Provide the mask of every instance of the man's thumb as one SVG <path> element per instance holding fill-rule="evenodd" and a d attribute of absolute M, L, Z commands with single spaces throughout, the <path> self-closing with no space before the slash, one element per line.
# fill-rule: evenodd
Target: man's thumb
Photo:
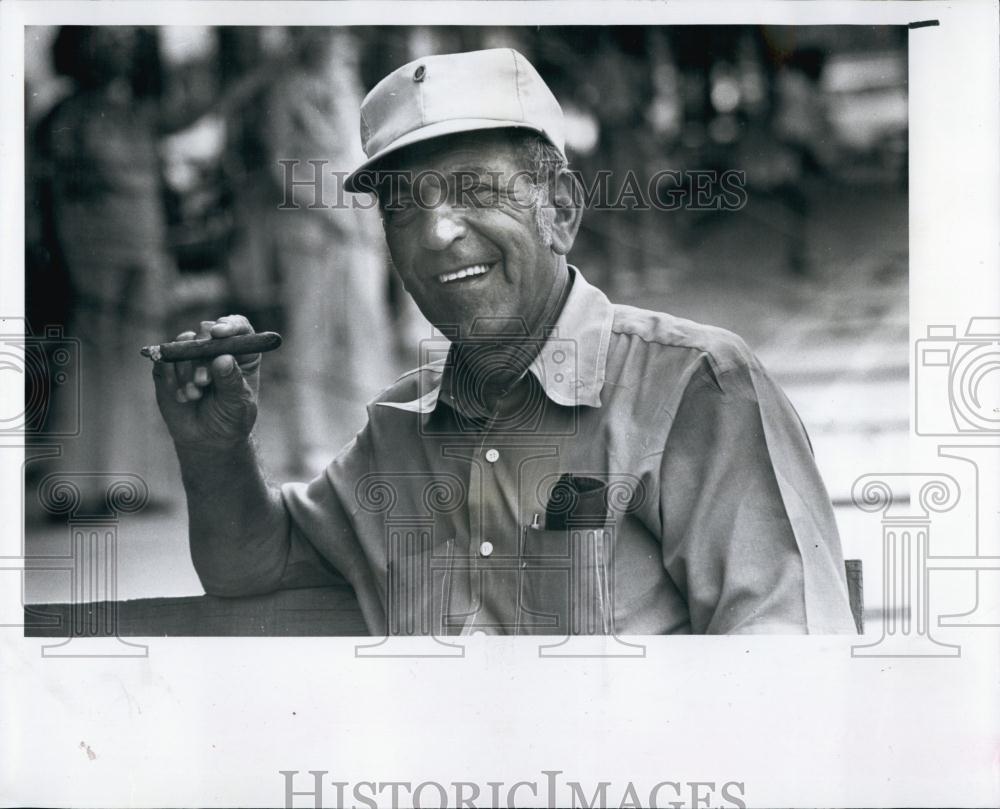
<path fill-rule="evenodd" d="M 214 358 L 212 365 L 212 376 L 216 386 L 222 394 L 232 394 L 240 392 L 243 386 L 243 375 L 233 356 L 229 355 L 225 355 Z"/>

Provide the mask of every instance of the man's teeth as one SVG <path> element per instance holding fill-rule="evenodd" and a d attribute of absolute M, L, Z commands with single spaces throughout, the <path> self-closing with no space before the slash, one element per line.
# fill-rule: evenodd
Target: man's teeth
<path fill-rule="evenodd" d="M 447 283 L 473 276 L 482 275 L 489 271 L 491 265 L 487 264 L 480 264 L 467 267 L 454 272 L 441 274 L 436 277 L 440 283 Z"/>

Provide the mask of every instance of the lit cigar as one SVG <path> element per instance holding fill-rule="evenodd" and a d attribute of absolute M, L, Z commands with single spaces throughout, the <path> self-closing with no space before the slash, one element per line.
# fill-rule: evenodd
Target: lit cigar
<path fill-rule="evenodd" d="M 140 349 L 140 354 L 158 362 L 172 362 L 208 360 L 221 355 L 243 355 L 267 352 L 277 349 L 282 343 L 281 335 L 274 332 L 254 333 L 221 338 L 202 338 L 191 340 L 164 343 L 159 345 L 145 346 Z"/>

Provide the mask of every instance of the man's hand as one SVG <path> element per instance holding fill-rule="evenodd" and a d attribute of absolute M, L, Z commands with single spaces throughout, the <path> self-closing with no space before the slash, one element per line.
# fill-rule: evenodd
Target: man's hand
<path fill-rule="evenodd" d="M 260 354 L 236 356 L 221 355 L 208 362 L 153 363 L 157 402 L 175 443 L 188 505 L 190 549 L 194 566 L 207 593 L 220 596 L 235 596 L 269 592 L 280 585 L 288 554 L 290 524 L 277 489 L 268 489 L 249 437 L 256 419 Z M 203 321 L 198 332 L 186 331 L 175 339 L 224 338 L 254 332 L 244 316 L 232 315 L 213 321 Z"/>
<path fill-rule="evenodd" d="M 153 372 L 158 406 L 176 445 L 194 450 L 227 450 L 246 442 L 257 418 L 260 354 L 236 356 L 226 355 L 218 356 L 209 363 L 181 362 L 177 363 L 155 362 Z M 185 331 L 176 337 L 177 342 L 209 337 L 218 338 L 255 333 L 249 321 L 243 315 L 229 315 L 214 321 L 201 321 L 199 332 Z"/>

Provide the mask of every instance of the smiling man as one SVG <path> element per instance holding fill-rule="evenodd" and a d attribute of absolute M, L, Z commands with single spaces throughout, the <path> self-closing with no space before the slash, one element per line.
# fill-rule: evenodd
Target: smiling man
<path fill-rule="evenodd" d="M 192 557 L 207 593 L 237 595 L 332 582 L 342 575 L 353 586 L 371 634 L 546 633 L 550 634 L 765 633 L 853 632 L 840 545 L 828 497 L 814 463 L 806 434 L 791 406 L 738 336 L 662 313 L 614 305 L 566 261 L 582 217 L 577 183 L 565 164 L 562 109 L 525 57 L 509 48 L 422 58 L 391 73 L 370 92 L 362 107 L 362 140 L 368 160 L 348 178 L 348 190 L 377 194 L 394 268 L 426 317 L 451 341 L 445 355 L 397 379 L 369 405 L 367 423 L 315 481 L 269 487 L 259 469 L 250 435 L 256 418 L 260 357 L 218 357 L 207 366 L 155 364 L 157 398 L 176 445 L 188 500 Z M 239 315 L 203 323 L 199 335 L 220 338 L 253 330 Z"/>

